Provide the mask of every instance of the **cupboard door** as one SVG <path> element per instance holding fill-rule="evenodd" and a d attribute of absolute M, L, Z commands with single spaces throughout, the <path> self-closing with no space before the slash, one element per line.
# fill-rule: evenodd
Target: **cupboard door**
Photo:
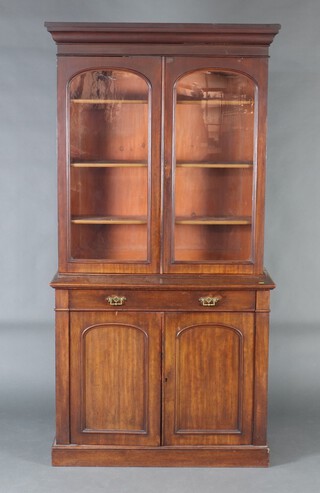
<path fill-rule="evenodd" d="M 166 314 L 165 335 L 164 401 L 164 445 L 209 445 L 250 444 L 252 439 L 253 374 L 254 334 L 254 314 L 226 314 L 201 314 L 192 313 L 183 315 Z"/>
<path fill-rule="evenodd" d="M 141 445 L 159 445 L 160 437 L 160 380 L 161 328 L 160 315 L 138 313 L 132 314 L 111 313 L 77 312 L 71 314 L 71 442 L 79 444 Z"/>
<path fill-rule="evenodd" d="M 143 59 L 139 57 L 109 57 L 93 59 L 81 59 L 59 63 L 59 80 L 63 96 L 60 101 L 59 174 L 61 194 L 59 206 L 62 226 L 60 238 L 61 260 L 68 262 L 60 269 L 74 272 L 113 273 L 153 273 L 159 271 L 160 209 L 160 195 L 151 191 L 160 189 L 160 131 L 161 63 L 158 57 Z"/>
<path fill-rule="evenodd" d="M 260 84 L 261 74 L 252 61 L 244 60 L 240 73 L 238 63 L 231 60 L 203 59 L 166 59 L 166 100 L 173 103 L 167 106 L 167 123 L 165 143 L 166 182 L 165 203 L 166 224 L 165 235 L 165 272 L 216 273 L 251 273 L 262 268 L 256 243 L 261 236 L 257 236 L 257 226 L 261 227 L 260 219 L 255 217 L 257 197 L 261 201 L 263 182 L 259 179 L 264 165 L 263 130 L 263 109 L 258 107 L 264 90 Z M 261 136 L 258 143 L 257 135 L 258 117 Z"/>

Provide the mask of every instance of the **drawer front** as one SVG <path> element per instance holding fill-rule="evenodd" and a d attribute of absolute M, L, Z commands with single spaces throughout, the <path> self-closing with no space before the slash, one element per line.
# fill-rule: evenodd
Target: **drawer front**
<path fill-rule="evenodd" d="M 217 291 L 156 291 L 138 290 L 119 289 L 107 290 L 70 290 L 70 308 L 76 310 L 105 310 L 120 311 L 135 310 L 182 311 L 254 311 L 255 307 L 255 291 Z"/>

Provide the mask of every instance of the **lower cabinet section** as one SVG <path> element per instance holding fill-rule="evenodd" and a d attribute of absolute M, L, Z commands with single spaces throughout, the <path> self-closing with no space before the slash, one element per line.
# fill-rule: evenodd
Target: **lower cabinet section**
<path fill-rule="evenodd" d="M 57 432 L 53 452 L 53 465 L 116 466 L 268 466 L 269 452 L 266 441 L 269 291 L 238 291 L 225 291 L 203 292 L 207 296 L 232 299 L 233 305 L 243 309 L 216 310 L 214 306 L 202 306 L 199 302 L 197 310 L 186 305 L 175 310 L 136 302 L 138 307 L 101 305 L 97 308 L 91 306 L 95 293 L 100 301 L 102 290 L 91 289 L 88 300 L 81 289 L 71 290 L 58 289 L 56 293 L 57 395 Z M 160 299 L 169 299 L 169 290 L 159 291 Z M 122 295 L 134 301 L 135 289 Z M 82 299 L 82 307 L 74 304 Z M 190 298 L 194 299 L 195 293 L 190 291 Z M 156 292 L 152 292 L 152 300 L 156 299 Z"/>
<path fill-rule="evenodd" d="M 87 312 L 78 311 L 70 314 L 70 375 L 71 443 L 82 445 L 135 446 L 179 446 L 250 445 L 252 441 L 254 348 L 254 313 L 197 313 Z"/>

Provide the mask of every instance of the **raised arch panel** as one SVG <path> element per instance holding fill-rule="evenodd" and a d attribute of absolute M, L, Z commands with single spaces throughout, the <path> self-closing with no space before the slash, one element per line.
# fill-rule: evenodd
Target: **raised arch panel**
<path fill-rule="evenodd" d="M 193 325 L 178 333 L 176 339 L 176 378 L 177 382 L 175 399 L 177 411 L 175 427 L 176 433 L 213 433 L 240 433 L 241 421 L 241 403 L 243 391 L 243 344 L 241 332 L 229 326 L 212 323 L 204 325 Z"/>
<path fill-rule="evenodd" d="M 148 370 L 148 335 L 136 326 L 119 323 L 107 323 L 92 326 L 82 334 L 81 346 L 82 360 L 81 371 L 83 375 L 82 402 L 82 425 L 84 430 L 89 431 L 111 432 L 119 431 L 125 433 L 147 433 L 147 420 L 148 384 L 147 374 Z"/>
<path fill-rule="evenodd" d="M 160 315 L 139 313 L 133 317 L 131 313 L 90 313 L 76 312 L 71 314 L 71 436 L 74 443 L 94 443 L 119 445 L 143 444 L 158 445 L 160 438 L 160 375 L 161 345 L 160 341 L 161 331 Z"/>
<path fill-rule="evenodd" d="M 231 313 L 191 313 L 190 314 L 166 314 L 165 359 L 165 445 L 189 445 L 246 444 L 251 443 L 252 437 L 251 423 L 253 399 L 253 366 L 254 320 L 253 314 Z"/>

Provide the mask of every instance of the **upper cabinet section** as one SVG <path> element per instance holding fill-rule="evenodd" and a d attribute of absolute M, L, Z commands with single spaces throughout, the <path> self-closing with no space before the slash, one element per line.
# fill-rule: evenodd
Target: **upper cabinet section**
<path fill-rule="evenodd" d="M 190 274 L 259 274 L 263 272 L 264 195 L 268 48 L 279 29 L 279 25 L 124 24 L 46 23 L 58 47 L 58 144 L 59 186 L 59 272 L 151 274 L 163 273 Z"/>

